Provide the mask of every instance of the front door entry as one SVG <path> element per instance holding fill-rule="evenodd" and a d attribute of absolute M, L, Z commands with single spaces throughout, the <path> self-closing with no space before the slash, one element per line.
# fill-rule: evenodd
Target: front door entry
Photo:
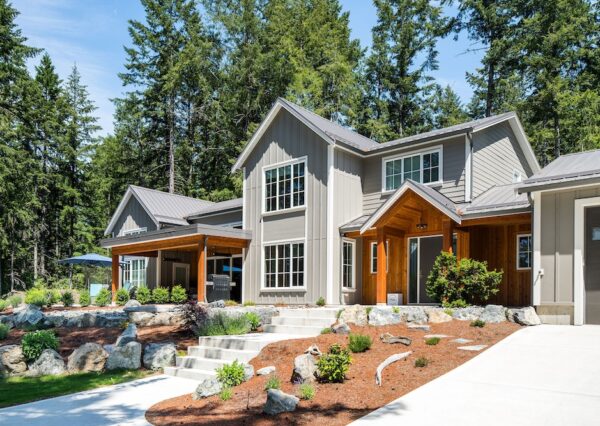
<path fill-rule="evenodd" d="M 410 238 L 408 242 L 409 246 L 408 254 L 409 272 L 409 284 L 408 288 L 409 298 L 409 303 L 422 304 L 435 303 L 426 293 L 426 282 L 429 274 L 433 267 L 436 258 L 442 250 L 443 244 L 443 236 L 431 236 L 427 237 Z"/>
<path fill-rule="evenodd" d="M 600 324 L 600 207 L 589 207 L 585 209 L 585 241 L 584 254 L 585 252 L 584 267 L 585 297 L 585 324 Z"/>
<path fill-rule="evenodd" d="M 173 263 L 173 275 L 172 273 L 173 280 L 172 285 L 180 285 L 185 288 L 189 288 L 189 277 L 190 265 L 182 263 Z"/>

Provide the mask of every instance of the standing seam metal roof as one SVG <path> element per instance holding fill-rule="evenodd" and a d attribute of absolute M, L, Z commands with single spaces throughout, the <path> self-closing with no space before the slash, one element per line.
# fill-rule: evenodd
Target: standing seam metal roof
<path fill-rule="evenodd" d="M 130 187 L 140 201 L 148 211 L 158 222 L 178 224 L 189 224 L 185 219 L 189 215 L 206 207 L 213 205 L 214 203 L 204 200 L 194 198 L 131 185 Z"/>

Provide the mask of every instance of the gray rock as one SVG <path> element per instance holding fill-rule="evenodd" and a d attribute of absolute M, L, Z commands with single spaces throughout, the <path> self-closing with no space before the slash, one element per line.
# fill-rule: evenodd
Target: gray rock
<path fill-rule="evenodd" d="M 86 343 L 78 348 L 68 357 L 67 368 L 69 371 L 76 372 L 98 372 L 103 371 L 107 359 L 109 355 L 103 348 L 102 346 L 96 343 Z"/>
<path fill-rule="evenodd" d="M 311 345 L 305 350 L 305 354 L 309 354 L 315 356 L 321 356 L 322 354 L 322 353 L 318 347 L 317 345 Z"/>
<path fill-rule="evenodd" d="M 472 321 L 478 318 L 482 314 L 484 309 L 478 306 L 472 306 L 464 308 L 454 308 L 452 316 L 454 319 L 465 321 Z"/>
<path fill-rule="evenodd" d="M 540 325 L 541 321 L 536 312 L 534 308 L 530 306 L 518 309 L 508 309 L 507 314 L 508 319 L 512 322 L 522 325 L 527 326 L 533 326 Z"/>
<path fill-rule="evenodd" d="M 452 337 L 444 334 L 430 334 L 423 336 L 424 339 L 428 339 L 435 338 L 441 339 L 450 337 Z"/>
<path fill-rule="evenodd" d="M 355 324 L 359 326 L 363 326 L 367 325 L 368 321 L 367 310 L 365 306 L 361 305 L 352 305 L 344 308 L 339 317 L 339 323 L 351 323 Z"/>
<path fill-rule="evenodd" d="M 165 343 L 152 343 L 148 344 L 144 347 L 143 364 L 146 369 L 158 371 L 166 366 L 174 366 L 177 353 L 175 344 L 171 342 Z"/>
<path fill-rule="evenodd" d="M 426 331 L 430 331 L 430 327 L 429 325 L 417 324 L 409 324 L 407 327 L 410 329 Z"/>
<path fill-rule="evenodd" d="M 269 389 L 267 392 L 267 400 L 263 409 L 263 413 L 270 415 L 276 415 L 285 412 L 291 412 L 295 410 L 299 400 L 296 396 L 290 395 L 285 393 L 278 389 Z"/>
<path fill-rule="evenodd" d="M 20 328 L 37 327 L 42 326 L 45 322 L 45 315 L 41 311 L 39 307 L 35 305 L 26 305 L 25 309 L 22 310 L 13 316 L 12 321 L 16 328 Z"/>
<path fill-rule="evenodd" d="M 222 389 L 222 386 L 215 376 L 211 378 L 208 378 L 203 380 L 198 386 L 192 395 L 192 398 L 195 400 L 206 398 L 216 394 L 220 393 Z"/>
<path fill-rule="evenodd" d="M 429 323 L 442 323 L 452 321 L 452 316 L 448 315 L 443 309 L 435 308 L 427 310 L 428 320 Z"/>
<path fill-rule="evenodd" d="M 106 369 L 111 370 L 120 369 L 135 370 L 141 368 L 141 363 L 142 345 L 137 342 L 130 342 L 122 346 L 115 346 L 112 352 L 110 353 L 106 362 Z"/>
<path fill-rule="evenodd" d="M 480 351 L 486 348 L 488 346 L 486 345 L 474 345 L 472 346 L 464 346 L 458 347 L 459 350 L 470 351 Z"/>
<path fill-rule="evenodd" d="M 0 347 L 0 371 L 8 375 L 19 375 L 24 373 L 27 369 L 27 365 L 20 345 L 7 345 Z"/>
<path fill-rule="evenodd" d="M 60 355 L 55 351 L 51 349 L 45 349 L 37 360 L 34 361 L 29 367 L 27 374 L 29 376 L 57 375 L 65 373 L 66 370 L 64 361 Z"/>
<path fill-rule="evenodd" d="M 500 305 L 487 305 L 484 309 L 483 313 L 479 317 L 478 319 L 483 321 L 487 323 L 498 323 L 506 321 L 507 317 L 506 316 L 506 308 Z"/>
<path fill-rule="evenodd" d="M 130 322 L 142 327 L 147 326 L 152 319 L 153 319 L 155 315 L 154 313 L 146 312 L 139 312 L 135 311 L 137 312 L 129 312 L 128 317 Z"/>
<path fill-rule="evenodd" d="M 128 300 L 124 306 L 124 308 L 127 308 L 138 307 L 142 306 L 141 303 L 134 299 L 130 299 L 129 302 Z"/>
<path fill-rule="evenodd" d="M 395 336 L 389 333 L 384 333 L 380 335 L 380 338 L 382 342 L 383 343 L 390 344 L 394 344 L 399 343 L 408 346 L 413 342 L 410 338 L 401 336 Z"/>
<path fill-rule="evenodd" d="M 244 381 L 247 381 L 254 377 L 254 367 L 250 364 L 244 364 Z"/>
<path fill-rule="evenodd" d="M 381 326 L 395 324 L 402 322 L 402 317 L 398 306 L 395 313 L 393 307 L 381 307 L 377 306 L 373 307 L 369 314 L 369 324 L 375 326 Z"/>
<path fill-rule="evenodd" d="M 137 329 L 136 324 L 130 323 L 117 339 L 115 345 L 115 346 L 120 347 L 124 346 L 128 343 L 136 341 L 137 337 Z"/>
<path fill-rule="evenodd" d="M 46 313 L 46 319 L 53 327 L 81 328 L 96 327 L 119 327 L 123 322 L 127 320 L 127 314 L 120 310 L 88 310 L 84 311 L 57 311 Z"/>
<path fill-rule="evenodd" d="M 292 383 L 297 384 L 316 381 L 315 373 L 317 372 L 317 362 L 315 357 L 309 353 L 297 356 L 294 361 L 294 368 L 291 379 Z"/>
<path fill-rule="evenodd" d="M 209 307 L 214 308 L 225 308 L 225 301 L 223 300 L 218 300 L 209 303 Z"/>
<path fill-rule="evenodd" d="M 276 367 L 274 366 L 267 366 L 257 370 L 256 374 L 259 376 L 268 375 L 273 373 L 276 371 Z"/>
<path fill-rule="evenodd" d="M 460 344 L 464 344 L 472 342 L 472 340 L 463 338 L 456 338 L 458 339 L 454 339 L 452 342 Z"/>
<path fill-rule="evenodd" d="M 333 333 L 338 334 L 349 334 L 351 330 L 349 326 L 345 323 L 341 323 L 333 326 L 332 329 Z"/>
<path fill-rule="evenodd" d="M 401 315 L 402 321 L 411 323 L 424 324 L 428 322 L 428 317 L 424 307 L 420 306 L 398 306 Z"/>
<path fill-rule="evenodd" d="M 0 324 L 2 324 L 6 325 L 10 328 L 12 328 L 14 327 L 14 323 L 13 321 L 14 315 L 1 315 L 0 318 Z"/>
<path fill-rule="evenodd" d="M 147 326 L 153 326 L 176 325 L 182 325 L 184 322 L 184 316 L 182 310 L 174 310 L 169 312 L 160 312 L 156 314 L 147 322 Z"/>

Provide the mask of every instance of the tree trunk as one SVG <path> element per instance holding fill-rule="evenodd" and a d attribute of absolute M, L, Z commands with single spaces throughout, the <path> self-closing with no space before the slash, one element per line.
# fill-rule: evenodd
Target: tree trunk
<path fill-rule="evenodd" d="M 36 237 L 36 241 L 34 244 L 33 263 L 33 268 L 34 280 L 37 280 L 38 276 L 38 250 L 37 235 Z"/>
<path fill-rule="evenodd" d="M 169 193 L 175 193 L 175 171 L 174 148 L 174 101 L 172 95 L 169 102 L 169 140 Z"/>
<path fill-rule="evenodd" d="M 492 115 L 493 109 L 493 102 L 495 95 L 495 82 L 494 80 L 495 66 L 493 62 L 490 62 L 488 66 L 487 84 L 486 99 L 486 103 L 485 116 L 488 117 Z"/>
<path fill-rule="evenodd" d="M 553 119 L 554 127 L 555 140 L 554 149 L 554 157 L 557 158 L 561 155 L 561 143 L 560 124 L 560 120 L 557 113 L 555 111 Z"/>

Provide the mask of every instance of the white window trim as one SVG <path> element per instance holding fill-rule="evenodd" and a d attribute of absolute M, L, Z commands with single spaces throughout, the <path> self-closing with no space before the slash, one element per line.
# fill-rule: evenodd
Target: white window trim
<path fill-rule="evenodd" d="M 369 253 L 370 261 L 370 272 L 371 274 L 375 274 L 378 272 L 374 270 L 374 265 L 373 246 L 377 246 L 377 241 L 372 241 L 369 246 L 370 250 L 370 255 Z M 390 272 L 389 271 L 389 240 L 386 240 L 386 273 Z"/>
<path fill-rule="evenodd" d="M 275 240 L 261 243 L 260 257 L 261 263 L 260 271 L 261 275 L 260 280 L 260 292 L 304 292 L 308 289 L 306 288 L 307 268 L 307 245 L 306 238 L 302 238 L 283 240 Z M 265 247 L 268 246 L 284 244 L 293 244 L 296 243 L 304 243 L 303 281 L 303 285 L 294 287 L 276 287 L 274 288 L 265 286 Z M 290 274 L 293 272 L 290 268 Z"/>
<path fill-rule="evenodd" d="M 124 263 L 126 263 L 129 270 L 129 281 L 131 284 L 132 271 L 131 267 L 132 265 L 132 261 L 139 261 L 144 260 L 144 269 L 143 267 L 145 278 L 143 284 L 148 288 L 148 278 L 147 274 L 148 270 L 148 258 L 141 256 L 131 256 L 125 255 Z M 123 267 L 122 275 L 123 279 L 122 281 L 126 281 L 124 279 L 126 272 Z M 140 285 L 136 283 L 135 285 Z"/>
<path fill-rule="evenodd" d="M 173 286 L 177 285 L 181 285 L 185 288 L 189 288 L 190 276 L 190 264 L 177 262 L 173 262 L 172 267 L 172 284 Z M 175 282 L 176 274 L 175 272 L 177 267 L 182 268 L 186 269 L 186 283 L 179 283 Z"/>
<path fill-rule="evenodd" d="M 438 152 L 439 154 L 439 177 L 438 181 L 426 183 L 423 185 L 436 186 L 443 185 L 443 145 L 439 145 L 423 150 L 416 150 L 382 158 L 381 169 L 381 192 L 384 194 L 394 193 L 398 188 L 390 190 L 386 189 L 386 166 L 387 162 L 398 160 L 419 155 L 420 157 L 420 175 L 419 180 L 421 184 L 423 180 L 423 155 Z"/>
<path fill-rule="evenodd" d="M 347 238 L 342 238 L 341 253 L 341 277 L 342 291 L 353 292 L 356 288 L 356 240 Z M 352 286 L 348 287 L 344 286 L 344 281 L 343 283 L 344 275 L 344 244 L 350 244 L 352 247 L 352 256 L 351 263 L 352 261 L 351 281 Z"/>
<path fill-rule="evenodd" d="M 532 270 L 533 257 L 534 253 L 533 246 L 533 241 L 532 234 L 530 233 L 521 233 L 516 235 L 516 269 L 520 271 Z M 520 252 L 520 248 L 519 241 L 521 237 L 529 237 L 530 241 L 530 254 L 531 258 L 529 267 L 520 267 L 519 265 L 520 255 L 519 257 Z"/>
<path fill-rule="evenodd" d="M 263 166 L 261 172 L 261 216 L 267 216 L 288 213 L 295 211 L 305 210 L 308 198 L 308 187 L 307 182 L 308 164 L 308 160 L 307 156 L 297 158 L 293 159 L 267 165 Z M 290 208 L 278 209 L 271 211 L 266 211 L 266 182 L 265 175 L 267 171 L 288 165 L 292 166 L 299 163 L 304 163 L 304 204 L 300 206 L 291 206 Z M 293 180 L 293 173 L 292 178 Z"/>
<path fill-rule="evenodd" d="M 121 236 L 125 236 L 141 234 L 147 232 L 147 227 L 141 227 L 139 228 L 138 228 L 127 230 L 122 231 Z"/>

